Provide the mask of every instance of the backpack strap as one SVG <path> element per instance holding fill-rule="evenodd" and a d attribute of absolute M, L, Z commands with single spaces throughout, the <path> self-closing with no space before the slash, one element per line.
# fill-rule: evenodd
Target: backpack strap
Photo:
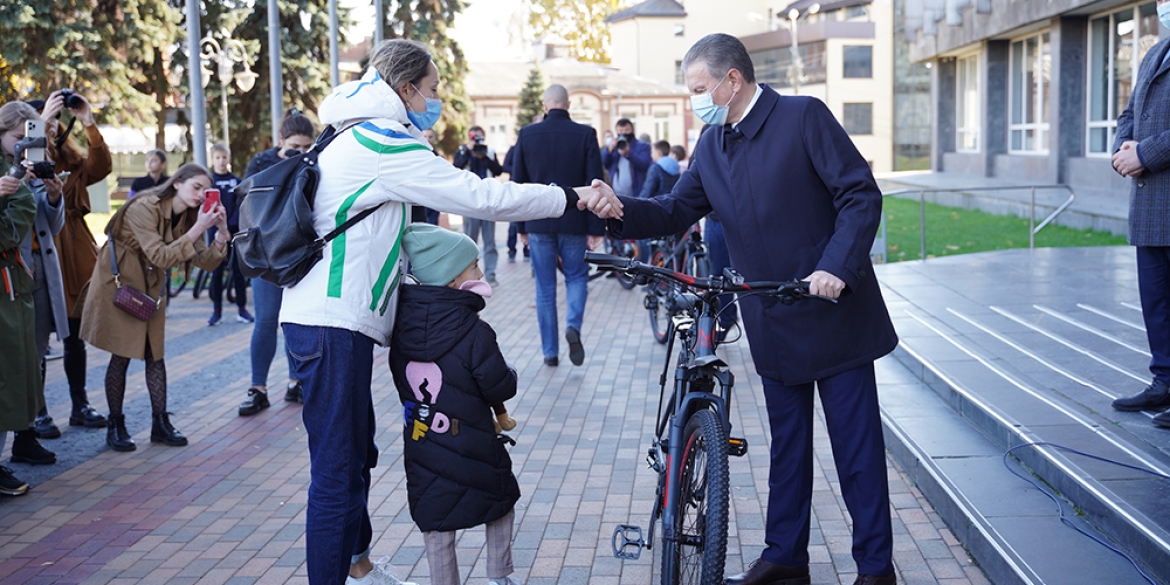
<path fill-rule="evenodd" d="M 317 242 L 322 245 L 331 241 L 340 235 L 354 225 L 367 217 L 382 207 L 385 202 L 377 206 L 364 210 L 351 218 L 324 236 L 318 238 Z M 338 130 L 329 131 L 335 127 L 331 125 L 318 137 L 311 150 L 320 151 L 327 147 L 334 139 L 349 130 L 362 123 L 366 119 L 362 119 Z"/>

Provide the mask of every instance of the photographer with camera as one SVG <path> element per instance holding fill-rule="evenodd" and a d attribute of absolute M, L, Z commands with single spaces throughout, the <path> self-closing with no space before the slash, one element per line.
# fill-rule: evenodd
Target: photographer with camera
<path fill-rule="evenodd" d="M 497 159 L 495 151 L 485 144 L 485 130 L 479 126 L 472 126 L 469 130 L 469 141 L 456 152 L 453 161 L 455 167 L 469 171 L 481 178 L 500 176 L 504 171 Z M 482 237 L 485 280 L 493 286 L 497 285 L 496 276 L 496 268 L 498 260 L 498 253 L 495 242 L 495 222 L 463 216 L 463 231 L 474 241 Z"/>
<path fill-rule="evenodd" d="M 36 433 L 31 427 L 38 412 L 44 405 L 42 373 L 44 350 L 39 347 L 37 313 L 41 299 L 36 299 L 32 242 L 34 227 L 40 224 L 47 228 L 51 214 L 60 226 L 61 183 L 53 177 L 51 168 L 43 164 L 46 143 L 43 133 L 43 123 L 30 105 L 20 102 L 12 102 L 0 107 L 0 171 L 3 175 L 0 179 L 0 351 L 6 358 L 0 374 L 0 450 L 10 430 L 16 432 L 11 455 L 13 463 L 50 464 L 57 462 L 54 454 L 38 444 Z M 27 484 L 16 479 L 9 468 L 0 468 L 0 493 L 17 496 L 27 491 Z M 36 178 L 37 171 L 48 175 L 49 185 Z M 26 137 L 31 124 L 33 130 L 39 130 L 40 136 Z M 47 350 L 47 331 L 44 346 Z"/>
<path fill-rule="evenodd" d="M 606 146 L 602 151 L 603 165 L 608 172 L 613 190 L 618 196 L 636 197 L 640 194 L 652 161 L 649 143 L 635 139 L 634 125 L 628 118 L 621 118 L 615 125 L 616 137 L 607 140 Z"/>
<path fill-rule="evenodd" d="M 108 421 L 89 404 L 86 388 L 87 354 L 85 342 L 80 338 L 80 312 L 77 307 L 97 261 L 97 245 L 84 218 L 91 210 L 88 187 L 104 180 L 112 170 L 111 152 L 96 124 L 91 106 L 85 97 L 66 88 L 50 94 L 46 101 L 28 102 L 40 112 L 40 117 L 45 123 L 49 152 L 58 173 L 65 177 L 62 189 L 65 217 L 63 227 L 53 239 L 64 297 L 63 309 L 53 305 L 54 324 L 59 323 L 59 311 L 64 311 L 67 327 L 55 326 L 59 336 L 63 338 L 64 352 L 63 361 L 71 398 L 70 426 L 83 426 L 89 428 L 104 428 Z M 55 437 L 57 430 L 46 408 L 42 410 L 34 427 L 41 438 Z M 81 122 L 86 138 L 87 148 L 81 147 L 71 133 L 77 122 Z M 73 116 L 63 127 L 60 119 L 66 109 Z M 49 273 L 49 289 L 52 296 L 56 279 Z"/>

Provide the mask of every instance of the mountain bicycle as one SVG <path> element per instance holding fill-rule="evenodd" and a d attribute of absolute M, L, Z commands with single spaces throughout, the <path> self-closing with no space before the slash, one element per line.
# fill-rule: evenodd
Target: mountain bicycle
<path fill-rule="evenodd" d="M 675 285 L 666 300 L 674 314 L 665 363 L 660 378 L 660 391 L 655 437 L 647 453 L 646 464 L 658 474 L 657 491 L 646 537 L 640 526 L 624 524 L 615 528 L 611 543 L 616 559 L 638 559 L 643 548 L 652 550 L 656 523 L 661 519 L 661 585 L 722 583 L 726 553 L 729 500 L 729 456 L 745 456 L 748 447 L 746 439 L 731 437 L 730 411 L 734 377 L 727 364 L 714 353 L 719 343 L 716 333 L 720 294 L 734 292 L 741 298 L 755 295 L 776 297 L 784 304 L 814 298 L 836 303 L 835 299 L 809 294 L 807 282 L 746 282 L 730 267 L 720 276 L 702 278 L 612 255 L 586 253 L 586 262 L 611 270 L 622 271 L 639 280 L 654 284 L 665 282 Z M 675 343 L 680 344 L 672 391 L 667 398 L 667 376 Z"/>
<path fill-rule="evenodd" d="M 701 278 L 709 276 L 709 262 L 706 246 L 702 239 L 701 233 L 696 226 L 679 235 L 652 240 L 648 264 Z M 651 284 L 647 288 L 644 305 L 648 312 L 653 335 L 656 341 L 665 344 L 670 336 L 670 328 L 673 316 L 668 300 L 676 293 L 679 285 L 669 281 L 663 280 Z"/>

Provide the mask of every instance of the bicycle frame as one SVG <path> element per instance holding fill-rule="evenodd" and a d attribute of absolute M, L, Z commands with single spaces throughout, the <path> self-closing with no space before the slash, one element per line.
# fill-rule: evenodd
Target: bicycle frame
<path fill-rule="evenodd" d="M 648 538 L 644 540 L 640 526 L 620 525 L 615 529 L 612 542 L 615 558 L 638 559 L 642 548 L 653 549 L 654 526 L 662 520 L 662 541 L 678 546 L 664 546 L 662 569 L 665 581 L 679 578 L 682 568 L 696 566 L 684 560 L 685 547 L 695 548 L 702 557 L 700 571 L 708 581 L 713 570 L 721 573 L 725 542 L 719 542 L 719 525 L 726 529 L 727 481 L 726 457 L 746 455 L 746 439 L 730 437 L 730 411 L 735 378 L 729 367 L 715 352 L 719 342 L 716 331 L 720 295 L 729 292 L 776 296 L 783 304 L 790 304 L 799 298 L 816 297 L 808 293 L 808 284 L 794 281 L 745 283 L 734 270 L 728 269 L 722 277 L 702 278 L 614 256 L 586 254 L 587 262 L 650 279 L 652 283 L 671 282 L 675 284 L 665 296 L 672 317 L 666 358 L 660 380 L 660 392 L 654 441 L 647 453 L 647 464 L 659 474 L 658 490 L 652 510 Z M 714 468 L 704 460 L 701 469 L 700 489 L 705 495 L 697 500 L 691 496 L 684 501 L 682 480 L 687 468 L 690 446 L 682 444 L 694 421 L 705 426 L 704 438 L 722 443 L 713 450 L 717 463 Z M 673 387 L 667 403 L 667 377 L 676 342 L 681 344 L 677 357 Z M 694 509 L 698 515 L 691 534 L 677 532 L 689 509 Z M 704 497 L 718 492 L 721 484 L 722 496 L 715 496 L 721 503 L 708 510 Z M 708 484 L 707 471 L 722 469 L 720 483 Z M 708 550 L 706 538 L 717 538 Z M 710 446 L 700 447 L 702 453 L 711 453 Z M 712 411 L 712 415 L 703 416 L 703 411 Z"/>

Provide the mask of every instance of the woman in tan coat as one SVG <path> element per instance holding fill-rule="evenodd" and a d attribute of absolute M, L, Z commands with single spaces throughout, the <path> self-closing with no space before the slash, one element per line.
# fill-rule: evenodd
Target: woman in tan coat
<path fill-rule="evenodd" d="M 116 451 L 133 451 L 136 447 L 127 430 L 122 409 L 128 368 L 131 358 L 146 361 L 146 376 L 153 414 L 151 441 L 176 446 L 188 444 L 186 438 L 175 430 L 166 411 L 166 374 L 163 359 L 167 294 L 163 290 L 167 269 L 192 261 L 201 268 L 211 271 L 223 261 L 229 235 L 224 208 L 219 203 L 206 212 L 202 206 L 204 191 L 212 184 L 209 172 L 198 164 L 183 165 L 165 184 L 144 192 L 127 202 L 112 218 L 106 230 L 109 239 L 99 252 L 82 311 L 81 337 L 87 342 L 112 354 L 105 380 L 105 389 L 110 411 L 107 426 L 107 443 Z M 158 308 L 147 322 L 142 321 L 112 304 L 120 283 L 145 293 L 158 302 Z M 203 241 L 205 231 L 213 225 L 218 227 L 215 243 L 209 247 Z M 111 260 L 111 244 L 116 255 L 119 275 L 115 281 Z"/>

